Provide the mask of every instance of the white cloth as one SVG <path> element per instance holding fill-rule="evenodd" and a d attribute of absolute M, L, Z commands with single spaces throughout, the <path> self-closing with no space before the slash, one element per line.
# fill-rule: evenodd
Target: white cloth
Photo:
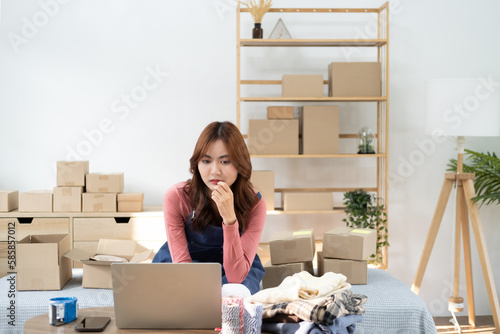
<path fill-rule="evenodd" d="M 312 299 L 327 296 L 333 293 L 351 288 L 350 284 L 346 282 L 346 276 L 327 271 L 322 277 L 316 277 L 305 271 L 286 277 L 279 286 L 271 288 L 264 289 L 245 299 L 249 302 L 272 303 L 287 302 L 304 299 Z"/>
<path fill-rule="evenodd" d="M 251 292 L 250 291 L 246 286 L 242 284 L 232 283 L 229 283 L 222 285 L 222 297 L 231 296 L 238 296 L 244 298 L 251 296 Z"/>

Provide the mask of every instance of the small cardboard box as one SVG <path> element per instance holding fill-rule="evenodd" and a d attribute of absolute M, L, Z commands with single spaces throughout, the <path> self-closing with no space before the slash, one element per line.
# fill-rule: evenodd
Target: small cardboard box
<path fill-rule="evenodd" d="M 262 280 L 263 289 L 275 287 L 281 284 L 283 280 L 287 277 L 299 272 L 306 271 L 313 275 L 314 275 L 313 263 L 312 261 L 295 263 L 291 263 L 276 265 L 272 265 L 270 261 L 264 264 L 265 274 Z"/>
<path fill-rule="evenodd" d="M 292 106 L 268 106 L 267 109 L 267 119 L 293 119 L 294 117 L 294 107 Z"/>
<path fill-rule="evenodd" d="M 322 276 L 327 272 L 331 272 L 343 274 L 347 278 L 347 282 L 351 284 L 367 284 L 367 261 L 361 261 L 340 259 L 336 259 L 324 258 L 322 252 L 317 252 L 318 270 L 318 276 Z"/>
<path fill-rule="evenodd" d="M 0 190 L 0 212 L 8 212 L 14 210 L 18 208 L 19 198 L 19 193 L 16 189 L 15 191 L 9 190 Z"/>
<path fill-rule="evenodd" d="M 283 207 L 285 211 L 298 211 L 321 210 L 333 210 L 334 203 L 333 202 L 333 194 L 330 192 L 283 192 Z"/>
<path fill-rule="evenodd" d="M 19 212 L 52 212 L 53 208 L 53 194 L 52 190 L 34 190 L 32 191 L 19 193 Z"/>
<path fill-rule="evenodd" d="M 324 105 L 322 106 L 302 106 L 302 142 L 303 154 L 339 154 L 339 107 L 331 105 Z"/>
<path fill-rule="evenodd" d="M 82 212 L 82 199 L 83 187 L 54 187 L 53 192 L 53 212 Z"/>
<path fill-rule="evenodd" d="M 284 155 L 288 154 L 295 155 L 299 153 L 299 120 L 297 119 L 270 120 L 256 119 L 249 119 L 248 136 L 248 146 L 250 154 L 259 155 Z"/>
<path fill-rule="evenodd" d="M 71 261 L 63 255 L 71 249 L 71 240 L 69 234 L 48 234 L 44 235 L 29 235 L 22 239 L 17 244 L 16 253 L 16 267 L 17 273 L 16 280 L 17 290 L 61 290 L 72 276 Z"/>
<path fill-rule="evenodd" d="M 83 277 L 82 286 L 85 288 L 101 288 L 112 289 L 112 284 L 110 266 L 113 261 L 99 261 L 92 259 L 97 255 L 108 255 L 120 257 L 125 259 L 130 263 L 137 263 L 147 260 L 151 254 L 153 250 L 146 249 L 133 240 L 100 239 L 97 248 L 97 252 L 93 254 L 81 249 L 73 249 L 64 255 L 69 259 L 81 262 L 83 265 Z"/>
<path fill-rule="evenodd" d="M 283 75 L 282 80 L 282 97 L 324 97 L 323 88 L 323 75 Z"/>
<path fill-rule="evenodd" d="M 332 258 L 356 260 L 364 260 L 376 252 L 376 247 L 377 235 L 376 230 L 361 228 L 357 228 L 355 229 L 343 226 L 345 227 L 338 227 L 324 233 L 323 238 L 323 256 L 326 258 Z"/>
<path fill-rule="evenodd" d="M 86 192 L 91 193 L 119 193 L 123 192 L 124 188 L 124 173 L 91 173 L 86 175 Z"/>
<path fill-rule="evenodd" d="M 275 232 L 269 242 L 270 254 L 270 260 L 273 265 L 289 263 L 304 262 L 313 261 L 315 253 L 315 246 L 314 233 L 313 229 L 305 229 L 307 230 L 289 231 L 283 231 Z"/>
<path fill-rule="evenodd" d="M 274 171 L 272 170 L 259 171 L 253 170 L 251 176 L 250 180 L 254 187 L 260 192 L 262 196 L 264 201 L 266 202 L 267 210 L 274 210 Z"/>
<path fill-rule="evenodd" d="M 89 173 L 89 161 L 57 161 L 57 183 L 56 181 L 57 186 L 85 186 L 85 175 Z"/>
<path fill-rule="evenodd" d="M 138 212 L 143 211 L 143 205 L 144 193 L 118 193 L 117 196 L 118 212 Z"/>
<path fill-rule="evenodd" d="M 117 212 L 117 193 L 83 193 L 82 196 L 83 208 L 82 212 Z"/>
<path fill-rule="evenodd" d="M 377 97 L 381 96 L 381 64 L 378 62 L 334 62 L 329 64 L 328 71 L 329 96 L 336 97 Z"/>

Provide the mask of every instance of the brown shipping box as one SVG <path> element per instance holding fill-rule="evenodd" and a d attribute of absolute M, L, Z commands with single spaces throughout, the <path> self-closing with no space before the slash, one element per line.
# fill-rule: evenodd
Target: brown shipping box
<path fill-rule="evenodd" d="M 124 188 L 124 173 L 91 173 L 86 175 L 86 192 L 91 193 L 119 193 L 123 192 Z"/>
<path fill-rule="evenodd" d="M 17 290 L 61 290 L 72 276 L 72 272 L 71 261 L 63 255 L 71 250 L 71 242 L 70 235 L 66 234 L 48 234 L 44 235 L 29 235 L 22 239 L 17 243 L 16 254 L 16 267 L 17 273 L 16 280 Z"/>
<path fill-rule="evenodd" d="M 334 203 L 333 202 L 333 194 L 330 192 L 284 192 L 283 197 L 283 207 L 285 211 L 297 211 L 320 210 L 333 210 Z"/>
<path fill-rule="evenodd" d="M 152 253 L 152 250 L 146 249 L 133 240 L 100 239 L 98 245 L 96 253 L 93 254 L 81 249 L 73 249 L 64 255 L 69 259 L 81 262 L 83 265 L 83 277 L 82 286 L 85 288 L 101 288 L 112 289 L 112 284 L 110 266 L 113 261 L 97 261 L 93 259 L 96 255 L 108 255 L 123 258 L 130 263 L 136 263 L 146 261 Z"/>
<path fill-rule="evenodd" d="M 255 188 L 259 191 L 262 196 L 264 201 L 266 202 L 267 210 L 274 210 L 274 170 L 265 170 L 259 171 L 253 170 L 251 176 L 251 182 Z"/>
<path fill-rule="evenodd" d="M 56 181 L 57 186 L 85 186 L 85 175 L 89 173 L 89 161 L 57 161 L 57 183 Z"/>
<path fill-rule="evenodd" d="M 0 190 L 0 212 L 8 212 L 14 210 L 18 208 L 19 198 L 19 193 L 16 189 L 15 191 L 11 190 Z"/>
<path fill-rule="evenodd" d="M 288 155 L 286 154 L 297 155 L 299 152 L 299 119 L 280 120 L 249 119 L 248 136 L 248 146 L 250 154 L 257 155 Z"/>
<path fill-rule="evenodd" d="M 323 233 L 323 256 L 326 258 L 332 258 L 356 260 L 364 260 L 376 252 L 376 243 L 377 237 L 376 230 L 361 228 L 357 228 L 355 229 L 343 226 L 345 227 L 338 227 Z"/>
<path fill-rule="evenodd" d="M 139 212 L 143 211 L 143 207 L 144 193 L 117 193 L 117 198 L 118 212 Z"/>
<path fill-rule="evenodd" d="M 115 193 L 83 193 L 82 196 L 83 207 L 82 212 L 117 212 L 117 202 L 116 198 L 117 194 Z"/>
<path fill-rule="evenodd" d="M 324 258 L 322 252 L 317 252 L 318 270 L 318 276 L 322 276 L 327 272 L 340 273 L 347 277 L 347 282 L 351 284 L 367 284 L 367 261 L 361 261 L 340 259 L 336 259 Z"/>
<path fill-rule="evenodd" d="M 328 70 L 329 96 L 336 97 L 377 97 L 381 96 L 381 66 L 379 62 L 334 62 L 329 64 Z"/>
<path fill-rule="evenodd" d="M 82 212 L 82 199 L 83 187 L 54 187 L 53 192 L 53 212 Z"/>
<path fill-rule="evenodd" d="M 293 119 L 294 117 L 294 107 L 292 106 L 268 106 L 267 109 L 267 119 Z"/>
<path fill-rule="evenodd" d="M 302 106 L 302 140 L 303 154 L 339 154 L 339 106 L 325 105 L 323 106 Z"/>
<path fill-rule="evenodd" d="M 313 275 L 314 275 L 313 262 L 311 261 L 295 263 L 291 263 L 275 265 L 272 265 L 270 261 L 264 264 L 265 274 L 262 280 L 262 284 L 264 289 L 269 288 L 276 287 L 281 284 L 283 280 L 287 277 L 299 272 L 306 271 Z"/>
<path fill-rule="evenodd" d="M 32 191 L 19 193 L 19 212 L 52 212 L 53 208 L 53 192 L 50 190 L 36 190 Z"/>
<path fill-rule="evenodd" d="M 323 86 L 324 88 L 323 79 L 324 81 L 323 75 L 283 75 L 282 80 L 282 97 L 324 97 Z"/>
<path fill-rule="evenodd" d="M 270 257 L 271 264 L 275 265 L 280 264 L 313 261 L 315 253 L 315 247 L 314 232 L 311 228 L 306 230 L 290 231 L 279 231 L 274 233 L 269 241 Z"/>

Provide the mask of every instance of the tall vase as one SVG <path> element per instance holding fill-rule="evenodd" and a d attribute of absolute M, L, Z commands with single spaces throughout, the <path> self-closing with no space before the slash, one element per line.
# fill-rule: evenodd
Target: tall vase
<path fill-rule="evenodd" d="M 262 39 L 263 37 L 263 29 L 261 27 L 261 23 L 255 23 L 255 25 L 252 32 L 252 35 L 254 39 Z"/>

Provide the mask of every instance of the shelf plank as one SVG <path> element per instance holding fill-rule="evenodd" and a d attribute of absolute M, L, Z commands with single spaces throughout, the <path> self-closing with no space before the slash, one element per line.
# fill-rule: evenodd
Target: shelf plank
<path fill-rule="evenodd" d="M 387 39 L 240 39 L 240 46 L 245 47 L 379 47 L 387 44 Z"/>
<path fill-rule="evenodd" d="M 379 8 L 381 9 L 375 8 L 271 8 L 266 12 L 273 13 L 282 13 L 286 12 L 287 13 L 378 13 L 383 7 Z M 239 12 L 250 12 L 250 8 L 241 7 Z"/>
<path fill-rule="evenodd" d="M 341 188 L 276 188 L 273 190 L 277 193 L 286 192 L 344 192 L 353 191 L 361 188 L 368 192 L 376 192 L 378 189 L 375 187 L 345 187 Z"/>
<path fill-rule="evenodd" d="M 324 214 L 345 214 L 345 213 L 344 209 L 339 208 L 335 208 L 332 210 L 319 210 L 289 211 L 285 211 L 279 208 L 274 209 L 276 210 L 269 210 L 267 211 L 267 215 L 297 215 Z"/>
<path fill-rule="evenodd" d="M 239 101 L 252 102 L 370 102 L 387 101 L 387 97 L 241 97 Z"/>
<path fill-rule="evenodd" d="M 293 155 L 295 154 L 279 155 L 251 155 L 251 158 L 384 158 L 388 155 L 384 153 L 378 153 L 376 154 L 310 154 L 306 155 L 302 154 Z"/>

